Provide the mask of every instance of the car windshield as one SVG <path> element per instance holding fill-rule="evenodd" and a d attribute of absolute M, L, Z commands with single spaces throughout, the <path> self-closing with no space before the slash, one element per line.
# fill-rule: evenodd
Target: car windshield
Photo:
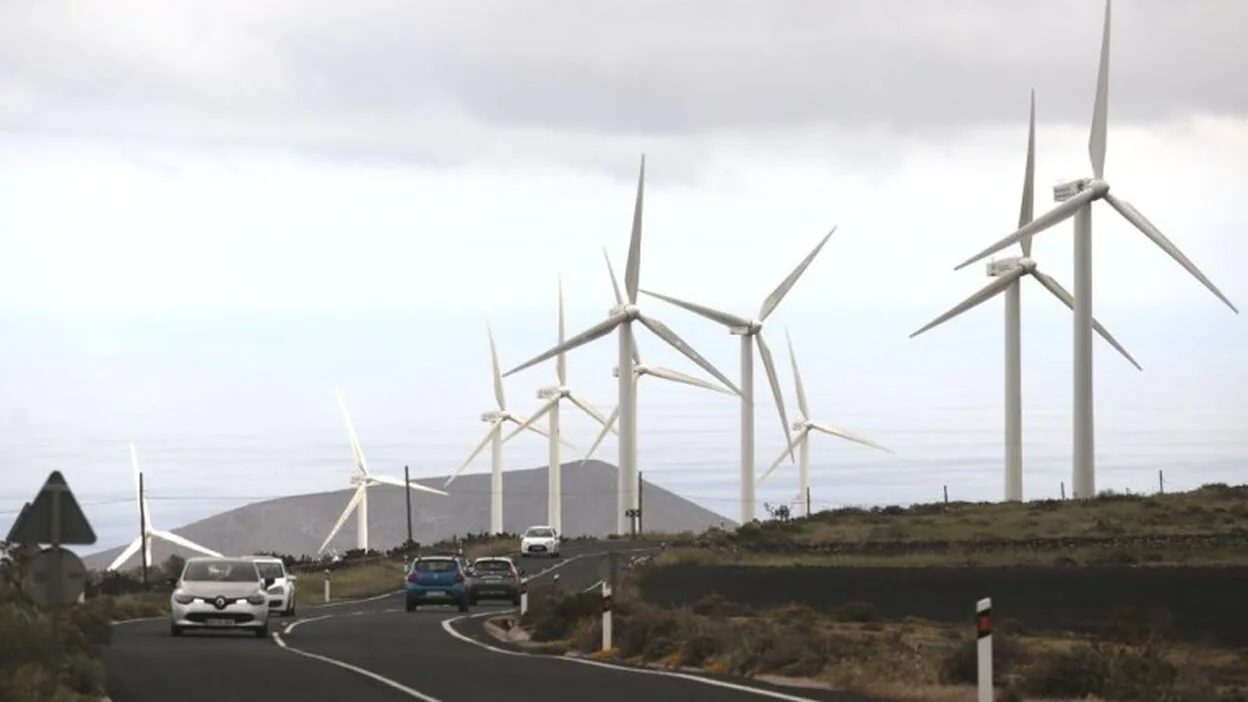
<path fill-rule="evenodd" d="M 544 527 L 535 527 L 528 530 L 525 535 L 527 537 L 548 538 L 554 535 L 553 529 Z"/>
<path fill-rule="evenodd" d="M 188 562 L 182 576 L 182 581 L 207 582 L 255 582 L 260 580 L 256 566 L 253 562 L 245 560 L 205 560 Z"/>
<path fill-rule="evenodd" d="M 474 564 L 474 569 L 483 572 L 509 572 L 511 569 L 511 563 L 501 560 L 492 560 L 484 561 L 479 561 Z"/>
<path fill-rule="evenodd" d="M 259 573 L 262 578 L 284 578 L 286 574 L 282 564 L 277 562 L 257 562 L 256 566 Z"/>
<path fill-rule="evenodd" d="M 413 570 L 424 572 L 447 572 L 456 570 L 456 562 L 450 559 L 440 560 L 417 560 L 413 566 Z"/>

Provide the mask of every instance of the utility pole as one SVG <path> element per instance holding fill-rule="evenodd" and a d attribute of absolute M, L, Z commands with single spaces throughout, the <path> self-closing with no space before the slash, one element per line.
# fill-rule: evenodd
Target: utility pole
<path fill-rule="evenodd" d="M 642 471 L 638 470 L 638 483 L 637 488 L 638 500 L 638 504 L 636 521 L 638 534 L 644 534 L 643 513 L 643 496 L 644 492 L 643 488 L 644 484 Z"/>
<path fill-rule="evenodd" d="M 147 522 L 147 515 L 145 509 L 145 499 L 144 476 L 142 472 L 139 472 L 138 481 L 140 520 L 140 534 L 141 540 L 140 549 L 142 568 L 142 580 L 145 590 L 150 588 L 149 577 L 148 547 Z"/>
<path fill-rule="evenodd" d="M 811 489 L 808 485 L 805 492 L 805 516 L 810 517 L 812 514 L 811 507 L 812 509 Z"/>
<path fill-rule="evenodd" d="M 413 527 L 412 522 L 411 499 L 410 477 L 409 466 L 405 465 L 404 470 L 405 482 L 404 480 L 405 489 L 406 515 L 407 540 L 409 548 L 413 543 Z"/>
<path fill-rule="evenodd" d="M 1158 470 L 1159 490 L 1159 494 L 1165 494 L 1164 483 L 1164 474 L 1163 470 Z"/>
<path fill-rule="evenodd" d="M 944 503 L 948 503 L 949 501 L 948 490 L 947 484 L 943 486 L 943 493 Z"/>

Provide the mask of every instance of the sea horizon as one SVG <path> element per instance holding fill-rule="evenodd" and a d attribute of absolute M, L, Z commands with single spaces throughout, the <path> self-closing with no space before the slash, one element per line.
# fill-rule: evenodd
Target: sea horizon
<path fill-rule="evenodd" d="M 52 470 L 62 470 L 97 530 L 96 552 L 130 541 L 137 522 L 128 443 L 135 441 L 156 527 L 170 529 L 258 500 L 347 488 L 352 459 L 332 390 L 342 390 L 373 473 L 401 476 L 405 464 L 414 478 L 446 475 L 458 467 L 485 433 L 480 414 L 494 407 L 483 313 L 376 309 L 369 312 L 280 312 L 113 315 L 1 314 L 0 378 L 6 391 L 0 401 L 0 524 L 7 525 Z M 783 308 L 765 327 L 791 422 L 799 418 L 784 332 L 790 328 L 813 417 L 863 435 L 896 451 L 894 456 L 817 434 L 811 446 L 813 508 L 940 501 L 947 486 L 950 500 L 1000 500 L 1003 492 L 1002 313 L 997 300 L 912 340 L 906 336 L 957 301 L 944 299 L 929 307 L 870 310 L 839 306 Z M 1116 308 L 1097 315 L 1145 368 L 1139 373 L 1102 341 L 1096 340 L 1097 490 L 1141 492 L 1191 489 L 1208 482 L 1248 483 L 1248 341 L 1244 320 L 1211 303 L 1162 309 Z M 639 385 L 639 464 L 645 479 L 735 521 L 738 516 L 739 402 L 733 397 L 646 377 Z M 1070 313 L 1039 294 L 1023 298 L 1024 498 L 1057 497 L 1070 487 Z M 505 310 L 490 315 L 504 371 L 554 345 L 555 310 Z M 615 339 L 609 336 L 568 354 L 569 384 L 606 415 L 615 405 Z M 710 323 L 662 304 L 646 304 L 647 311 L 667 323 L 735 382 L 739 377 L 737 340 Z M 756 476 L 768 470 L 785 441 L 761 361 L 755 355 Z M 538 405 L 536 389 L 555 381 L 552 361 L 505 380 L 510 410 L 526 415 Z M 757 490 L 757 516 L 765 518 L 764 505 L 795 504 L 796 467 L 782 464 Z M 546 465 L 546 440 L 527 434 L 504 447 L 506 469 L 528 469 Z M 570 407 L 562 411 L 564 436 L 578 447 L 561 453 L 564 463 L 582 457 L 598 426 Z M 638 331 L 642 360 L 707 376 L 646 331 Z M 606 309 L 568 308 L 569 337 L 601 319 Z M 616 464 L 616 442 L 609 436 L 593 457 Z M 490 459 L 485 450 L 464 472 L 487 473 Z"/>

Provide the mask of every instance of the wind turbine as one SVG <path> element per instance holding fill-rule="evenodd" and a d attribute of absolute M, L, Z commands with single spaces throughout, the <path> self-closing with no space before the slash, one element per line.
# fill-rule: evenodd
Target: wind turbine
<path fill-rule="evenodd" d="M 755 341 L 764 366 L 784 431 L 788 454 L 792 460 L 792 438 L 783 398 L 771 353 L 762 335 L 763 323 L 775 310 L 837 229 L 833 227 L 814 248 L 763 302 L 756 319 L 749 320 L 694 303 L 646 290 L 641 291 L 725 326 L 731 334 L 740 336 L 741 408 L 741 482 L 740 507 L 741 523 L 745 524 L 755 519 L 755 445 L 753 362 Z"/>
<path fill-rule="evenodd" d="M 531 423 L 525 424 L 527 420 L 510 412 L 506 407 L 506 401 L 496 346 L 492 331 L 487 323 L 487 333 L 489 340 L 495 396 L 499 409 L 485 412 L 481 416 L 481 420 L 489 425 L 485 436 L 468 457 L 449 477 L 443 487 L 448 487 L 485 447 L 488 443 L 491 447 L 491 482 L 490 533 L 495 534 L 503 533 L 503 472 L 502 447 L 504 440 L 502 434 L 504 425 L 510 422 L 524 427 L 533 432 L 543 436 L 549 436 L 547 431 Z M 560 439 L 564 445 L 574 448 L 572 444 Z"/>
<path fill-rule="evenodd" d="M 366 552 L 369 546 L 367 490 L 370 486 L 380 484 L 404 487 L 413 490 L 446 496 L 446 492 L 416 483 L 393 477 L 372 474 L 368 469 L 365 457 L 353 424 L 341 394 L 335 392 L 343 416 L 356 469 L 351 478 L 351 484 L 356 485 L 356 489 L 340 516 L 317 552 L 321 554 L 342 528 L 353 511 L 357 516 L 357 548 Z"/>
<path fill-rule="evenodd" d="M 1030 235 L 1020 240 L 1023 255 L 990 262 L 987 266 L 988 275 L 996 280 L 909 336 L 913 338 L 991 299 L 1002 292 L 1006 293 L 1005 320 L 1005 501 L 1019 501 L 1023 500 L 1022 479 L 1021 329 L 1020 289 L 1022 277 L 1031 276 L 1069 308 L 1075 309 L 1075 299 L 1058 281 L 1038 269 L 1036 261 L 1031 258 L 1032 239 Z M 1034 203 L 1035 129 L 1035 102 L 1032 92 L 1027 158 L 1019 222 L 1021 228 L 1033 220 Z M 1140 371 L 1140 366 L 1125 348 L 1093 317 L 1093 329 Z"/>
<path fill-rule="evenodd" d="M 143 547 L 144 562 L 149 566 L 153 565 L 151 550 L 153 539 L 157 538 L 192 551 L 219 558 L 222 554 L 202 546 L 171 532 L 153 529 L 150 522 L 150 511 L 145 494 L 140 491 L 140 477 L 142 473 L 138 465 L 136 448 L 133 441 L 130 445 L 131 462 L 135 481 L 136 501 L 140 513 L 141 535 L 129 544 L 105 570 L 115 571 Z"/>
<path fill-rule="evenodd" d="M 560 445 L 561 441 L 559 404 L 565 399 L 596 421 L 607 427 L 607 419 L 586 400 L 572 391 L 567 384 L 566 360 L 563 352 L 558 352 L 556 364 L 557 385 L 540 389 L 537 396 L 544 401 L 531 417 L 521 423 L 504 441 L 529 428 L 542 416 L 549 415 L 548 453 L 549 458 L 548 475 L 548 523 L 558 535 L 563 535 L 561 522 L 562 512 L 561 498 L 562 494 Z M 563 290 L 560 279 L 558 290 L 559 333 L 559 344 L 563 346 L 565 339 L 565 320 Z"/>
<path fill-rule="evenodd" d="M 739 392 L 734 384 L 666 325 L 657 319 L 643 314 L 637 304 L 639 285 L 644 184 L 645 180 L 645 159 L 642 155 L 635 201 L 625 279 L 626 301 L 612 309 L 608 318 L 600 323 L 505 373 L 505 377 L 598 339 L 618 329 L 619 459 L 617 490 L 617 533 L 626 533 L 628 526 L 627 510 L 636 508 L 638 494 L 636 488 L 636 409 L 633 376 L 633 322 L 637 321 L 735 392 Z"/>
<path fill-rule="evenodd" d="M 634 396 L 636 392 L 636 385 L 642 377 L 649 376 L 705 389 L 730 395 L 734 394 L 731 390 L 702 379 L 665 367 L 644 364 L 641 360 L 634 338 L 632 353 L 633 368 Z M 590 459 L 618 418 L 621 408 L 617 405 L 609 416 L 606 423 L 582 460 L 582 464 Z M 613 289 L 617 306 L 624 304 L 624 299 L 608 255 L 604 248 L 604 254 Z M 620 378 L 620 369 L 617 365 L 612 371 L 616 378 Z"/>
<path fill-rule="evenodd" d="M 792 440 L 762 476 L 757 479 L 760 484 L 775 471 L 787 456 L 791 455 L 796 447 L 799 452 L 799 516 L 809 516 L 810 512 L 807 498 L 810 487 L 810 458 L 809 443 L 812 432 L 819 432 L 893 454 L 891 450 L 870 440 L 848 431 L 829 424 L 812 420 L 791 339 L 786 328 L 786 336 L 799 408 L 801 415 L 800 419 L 793 424 L 793 428 L 796 432 Z"/>
<path fill-rule="evenodd" d="M 1074 217 L 1074 279 L 1073 468 L 1073 495 L 1077 498 L 1089 498 L 1095 495 L 1094 413 L 1092 335 L 1094 331 L 1092 309 L 1092 203 L 1097 200 L 1104 200 L 1125 219 L 1180 265 L 1234 312 L 1239 312 L 1225 295 L 1152 223 L 1130 203 L 1111 194 L 1109 184 L 1103 177 L 1107 146 L 1108 99 L 1111 2 L 1107 0 L 1089 145 L 1093 176 L 1054 186 L 1054 196 L 1059 205 L 954 268 L 958 270 Z"/>

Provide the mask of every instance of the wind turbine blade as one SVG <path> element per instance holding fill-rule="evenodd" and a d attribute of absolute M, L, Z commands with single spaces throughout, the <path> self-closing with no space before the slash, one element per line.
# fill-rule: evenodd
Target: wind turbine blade
<path fill-rule="evenodd" d="M 221 553 L 200 545 L 185 538 L 171 532 L 159 530 L 153 530 L 152 536 L 166 541 L 186 549 L 191 550 L 212 557 L 222 557 Z"/>
<path fill-rule="evenodd" d="M 127 560 L 135 555 L 141 547 L 142 541 L 141 537 L 131 542 L 114 560 L 105 570 L 114 571 L 121 567 Z"/>
<path fill-rule="evenodd" d="M 802 419 L 809 419 L 810 413 L 804 388 L 801 378 L 790 334 L 786 327 L 786 338 L 791 362 L 791 366 L 794 378 L 799 409 L 802 414 Z"/>
<path fill-rule="evenodd" d="M 1039 270 L 1035 270 L 1032 275 L 1051 293 L 1073 311 L 1074 307 L 1074 299 L 1072 294 L 1068 291 L 1055 279 Z M 1142 371 L 1141 366 L 1123 346 L 1094 317 L 1092 323 L 1093 329 L 1135 367 Z"/>
<path fill-rule="evenodd" d="M 1021 229 L 1034 219 L 1034 189 L 1035 167 L 1035 92 L 1032 88 L 1031 95 L 1027 154 L 1025 166 L 1025 173 L 1018 225 Z M 1026 235 L 1020 241 L 1024 257 L 1030 257 L 1032 249 L 1032 235 Z"/>
<path fill-rule="evenodd" d="M 534 423 L 551 411 L 555 404 L 559 401 L 560 397 L 556 395 L 545 400 L 534 414 L 520 423 L 509 435 L 504 438 L 504 443 L 527 429 L 534 426 Z M 541 432 L 544 436 L 548 436 L 548 432 Z"/>
<path fill-rule="evenodd" d="M 459 467 L 455 469 L 445 482 L 443 487 L 448 487 L 454 480 L 484 449 L 487 446 L 497 433 L 501 432 L 502 420 L 496 420 L 490 424 L 490 427 L 485 436 L 473 450 L 466 459 Z"/>
<path fill-rule="evenodd" d="M 810 426 L 814 429 L 826 434 L 838 437 L 862 445 L 880 450 L 895 455 L 895 452 L 881 445 L 870 440 L 837 427 L 823 423 L 817 422 L 811 422 Z"/>
<path fill-rule="evenodd" d="M 779 414 L 786 440 L 791 443 L 792 439 L 791 432 L 782 394 L 773 358 L 761 332 L 755 335 L 755 340 L 762 358 L 766 373 Z M 790 449 L 790 456 L 795 463 L 795 457 Z"/>
<path fill-rule="evenodd" d="M 813 249 L 764 301 L 760 309 L 759 321 L 765 321 L 804 273 L 836 230 L 835 225 Z"/>
<path fill-rule="evenodd" d="M 1191 275 L 1238 315 L 1237 308 L 1204 274 L 1186 255 L 1138 210 L 1128 202 L 1107 193 L 1104 199 L 1136 228 L 1178 263 Z"/>
<path fill-rule="evenodd" d="M 607 419 L 604 415 L 585 399 L 573 393 L 569 393 L 568 398 L 571 402 L 585 413 L 601 424 L 607 427 Z M 613 430 L 613 433 L 618 433 Z"/>
<path fill-rule="evenodd" d="M 317 552 L 318 554 L 323 553 L 328 545 L 338 533 L 363 499 L 367 488 L 367 483 L 361 483 L 358 487 L 333 527 Z"/>
<path fill-rule="evenodd" d="M 604 246 L 603 253 L 612 286 L 612 290 L 616 304 L 621 305 L 625 305 L 625 300 L 617 278 L 610 260 L 610 256 Z"/>
<path fill-rule="evenodd" d="M 726 387 L 732 390 L 734 394 L 740 395 L 740 389 L 712 364 L 695 350 L 666 325 L 659 320 L 639 314 L 638 319 L 652 332 L 721 382 Z"/>
<path fill-rule="evenodd" d="M 506 402 L 504 386 L 502 379 L 498 354 L 495 341 L 489 324 L 487 321 L 487 333 L 489 340 L 492 368 L 494 391 L 499 410 L 506 411 Z"/>
<path fill-rule="evenodd" d="M 1089 142 L 1089 153 L 1095 177 L 1099 179 L 1103 177 L 1107 146 L 1107 137 L 1110 37 L 1111 1 L 1106 0 L 1103 32 L 1092 121 Z"/>
<path fill-rule="evenodd" d="M 549 437 L 549 432 L 537 424 L 530 423 L 523 429 L 532 432 L 544 437 Z M 519 418 L 510 416 L 506 419 L 518 425 L 518 426 L 530 421 L 521 417 Z M 560 436 L 559 443 L 573 449 L 577 447 L 573 444 Z M 505 437 L 501 442 L 505 443 L 521 431 L 517 431 Z M 537 417 L 533 417 L 532 421 L 536 421 Z"/>
<path fill-rule="evenodd" d="M 1081 208 L 1106 192 L 1104 187 L 1090 187 L 1078 193 L 1068 200 L 1059 204 L 1033 221 L 954 267 L 956 271 L 1011 246 L 1026 237 L 1035 235 L 1073 216 Z"/>
<path fill-rule="evenodd" d="M 756 482 L 760 483 L 776 471 L 776 470 L 786 457 L 791 456 L 796 449 L 800 446 L 802 442 L 808 440 L 809 430 L 809 426 L 803 426 L 785 448 L 765 472 L 761 476 L 757 478 Z"/>
<path fill-rule="evenodd" d="M 429 487 L 414 481 L 408 483 L 401 479 L 395 477 L 378 475 L 380 476 L 371 476 L 375 482 L 398 487 L 405 487 L 415 491 L 428 493 L 443 496 L 448 496 L 447 492 L 434 488 Z"/>
<path fill-rule="evenodd" d="M 716 310 L 691 302 L 650 291 L 642 290 L 641 292 L 647 295 L 664 301 L 732 329 L 739 328 L 747 328 L 751 326 L 751 322 L 736 315 Z"/>
<path fill-rule="evenodd" d="M 605 438 L 608 433 L 612 432 L 620 412 L 618 404 L 610 414 L 588 451 L 581 461 L 581 466 L 589 460 Z"/>
<path fill-rule="evenodd" d="M 628 254 L 625 279 L 627 298 L 629 303 L 635 304 L 639 287 L 639 278 L 641 254 L 642 220 L 644 200 L 645 170 L 645 154 L 641 158 Z"/>
<path fill-rule="evenodd" d="M 681 372 L 676 370 L 663 367 L 651 366 L 648 369 L 648 374 L 670 381 L 689 385 L 731 395 L 731 391 L 723 387 L 710 382 Z"/>
<path fill-rule="evenodd" d="M 368 475 L 365 457 L 362 450 L 357 433 L 351 418 L 344 399 L 340 391 L 335 391 L 336 396 L 348 435 L 351 449 L 356 464 L 356 468 L 364 475 Z"/>
<path fill-rule="evenodd" d="M 561 277 L 561 275 L 558 280 L 558 342 L 561 346 L 566 340 L 564 298 Z M 557 378 L 560 385 L 566 385 L 566 352 L 561 351 L 557 354 L 556 361 L 556 366 Z"/>
<path fill-rule="evenodd" d="M 600 323 L 545 352 L 503 374 L 504 378 L 549 359 L 559 354 L 572 350 L 606 335 L 612 331 L 620 324 L 626 322 L 629 318 L 627 314 L 622 312 L 612 316 Z"/>
<path fill-rule="evenodd" d="M 985 302 L 1005 290 L 1014 282 L 1026 274 L 1026 270 L 1020 267 L 1004 276 L 998 277 L 969 297 L 915 332 L 911 334 L 909 338 L 913 338 Z"/>

